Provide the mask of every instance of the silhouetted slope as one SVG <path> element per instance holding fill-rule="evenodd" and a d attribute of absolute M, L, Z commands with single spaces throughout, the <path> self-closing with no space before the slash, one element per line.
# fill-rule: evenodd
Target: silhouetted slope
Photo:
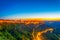
<path fill-rule="evenodd" d="M 47 40 L 58 40 L 60 38 L 59 34 L 60 36 L 60 32 L 59 31 L 60 29 L 56 29 L 55 29 L 58 24 L 59 27 L 60 23 L 60 22 L 53 22 L 49 23 L 51 22 L 45 22 L 43 25 L 42 23 L 36 24 L 31 23 L 27 25 L 28 24 L 22 23 L 9 23 L 3 22 L 5 23 L 0 23 L 0 39 L 3 40 L 32 40 L 32 36 L 33 28 L 35 33 L 38 32 L 40 32 L 45 30 L 49 28 L 53 28 L 54 29 L 53 32 L 47 31 L 45 34 L 44 32 L 42 36 Z M 55 26 L 54 27 L 54 25 L 55 25 Z"/>

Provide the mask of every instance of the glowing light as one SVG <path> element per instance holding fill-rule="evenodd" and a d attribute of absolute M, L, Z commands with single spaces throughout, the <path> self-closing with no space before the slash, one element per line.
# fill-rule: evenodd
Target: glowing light
<path fill-rule="evenodd" d="M 49 31 L 52 32 L 53 31 L 53 28 L 49 28 L 42 31 L 41 32 L 37 32 L 37 34 L 33 28 L 32 37 L 33 37 L 33 40 L 46 40 L 46 39 L 44 39 L 44 37 L 42 36 L 44 32 L 45 33 Z M 36 34 L 35 34 L 36 33 Z M 36 36 L 35 35 L 36 35 Z"/>

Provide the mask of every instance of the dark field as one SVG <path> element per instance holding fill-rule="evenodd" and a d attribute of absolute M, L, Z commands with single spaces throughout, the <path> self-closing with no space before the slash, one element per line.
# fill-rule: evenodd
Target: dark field
<path fill-rule="evenodd" d="M 37 24 L 31 23 L 27 24 L 23 23 L 8 23 L 4 22 L 0 23 L 0 40 L 60 40 L 60 21 L 52 21 L 48 22 L 50 21 L 45 21 L 44 23 L 40 23 L 40 22 Z"/>

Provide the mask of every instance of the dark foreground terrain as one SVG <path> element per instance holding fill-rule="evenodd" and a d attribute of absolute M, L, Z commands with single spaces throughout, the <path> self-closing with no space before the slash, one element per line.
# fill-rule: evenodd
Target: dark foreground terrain
<path fill-rule="evenodd" d="M 0 40 L 60 40 L 60 21 L 56 21 L 48 22 L 50 21 L 46 21 L 42 24 L 40 23 L 36 24 L 30 23 L 28 25 L 24 23 L 8 23 L 4 22 L 0 23 Z"/>

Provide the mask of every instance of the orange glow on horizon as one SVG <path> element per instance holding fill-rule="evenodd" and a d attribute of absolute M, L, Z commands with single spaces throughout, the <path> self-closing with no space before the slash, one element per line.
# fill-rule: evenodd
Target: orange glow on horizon
<path fill-rule="evenodd" d="M 23 23 L 27 24 L 31 23 L 38 24 L 40 21 L 40 23 L 44 23 L 44 21 L 60 21 L 60 18 L 22 18 L 18 20 L 16 19 L 12 20 L 14 19 L 4 19 L 0 20 L 0 23 L 4 22 L 11 23 Z"/>
<path fill-rule="evenodd" d="M 25 19 L 30 20 L 34 20 L 39 21 L 37 20 L 43 21 L 41 20 L 46 21 L 59 21 L 60 19 L 60 18 L 22 18 L 20 19 L 27 20 Z"/>

